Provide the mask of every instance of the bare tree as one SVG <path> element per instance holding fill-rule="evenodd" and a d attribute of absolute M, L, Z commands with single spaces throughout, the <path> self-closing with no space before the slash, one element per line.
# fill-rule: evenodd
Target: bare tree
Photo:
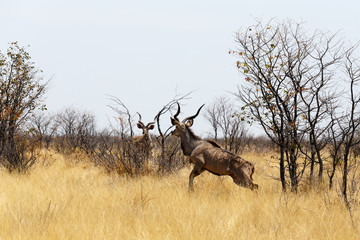
<path fill-rule="evenodd" d="M 79 118 L 79 114 L 75 109 L 71 108 L 66 108 L 56 114 L 55 120 L 57 125 L 58 132 L 57 133 L 65 139 L 60 139 L 60 142 L 65 144 L 65 142 L 70 146 L 68 147 L 72 147 L 76 148 L 77 147 L 76 136 L 77 126 Z"/>
<path fill-rule="evenodd" d="M 95 117 L 93 113 L 77 110 L 69 107 L 62 110 L 56 114 L 55 118 L 55 122 L 57 130 L 57 140 L 56 145 L 58 149 L 62 152 L 70 153 L 77 149 L 89 149 L 90 145 L 95 144 L 92 142 L 94 139 L 96 134 Z"/>
<path fill-rule="evenodd" d="M 162 128 L 162 119 L 166 114 L 170 115 L 177 101 L 187 99 L 190 93 L 183 95 L 177 95 L 156 114 L 154 121 L 147 124 L 143 123 L 142 118 L 140 114 L 132 115 L 130 111 L 124 103 L 118 97 L 111 97 L 112 103 L 109 107 L 117 113 L 115 124 L 110 124 L 111 132 L 106 131 L 100 134 L 98 148 L 94 151 L 93 158 L 95 163 L 103 166 L 110 171 L 116 171 L 120 173 L 125 173 L 132 175 L 144 174 L 156 169 L 158 172 L 165 173 L 184 166 L 185 162 L 179 151 L 179 145 L 175 138 L 170 137 L 170 127 L 164 131 Z M 148 131 L 154 129 L 155 124 L 159 133 L 155 136 L 156 142 L 152 140 Z M 143 134 L 139 136 L 134 136 L 134 123 L 139 128 L 143 130 Z M 137 122 L 133 121 L 137 115 L 139 118 Z M 148 168 L 148 163 L 151 163 L 151 168 Z M 152 160 L 153 156 L 153 162 L 149 162 Z"/>
<path fill-rule="evenodd" d="M 324 146 L 323 139 L 319 138 L 329 125 L 325 116 L 327 111 L 325 102 L 336 101 L 336 94 L 330 94 L 330 90 L 338 76 L 334 75 L 342 56 L 342 42 L 337 40 L 336 35 L 330 35 L 316 31 L 310 35 L 306 34 L 302 23 L 296 23 L 289 20 L 281 23 L 271 21 L 264 25 L 260 23 L 237 34 L 236 40 L 238 44 L 238 49 L 231 52 L 241 59 L 236 63 L 239 70 L 246 78 L 235 94 L 243 104 L 244 116 L 249 122 L 255 121 L 261 125 L 265 132 L 280 148 L 280 178 L 284 192 L 287 184 L 286 175 L 286 169 L 289 175 L 291 190 L 296 192 L 305 169 L 308 163 L 298 161 L 299 157 L 305 153 L 304 149 L 305 143 L 310 141 L 311 151 L 310 158 L 313 163 L 319 162 L 319 177 L 322 177 L 323 167 L 323 162 L 319 152 Z"/>
<path fill-rule="evenodd" d="M 354 51 L 358 49 L 358 45 L 354 45 L 345 52 L 345 60 L 343 64 L 346 82 L 349 84 L 346 93 L 344 94 L 345 102 L 335 104 L 331 106 L 331 123 L 328 131 L 332 143 L 329 146 L 332 162 L 332 167 L 328 174 L 329 176 L 329 188 L 333 188 L 333 179 L 337 168 L 342 162 L 342 176 L 341 191 L 343 199 L 349 211 L 352 223 L 354 224 L 351 205 L 352 198 L 356 192 L 360 191 L 358 175 L 356 177 L 356 171 L 358 170 L 359 166 L 356 160 L 356 150 L 360 143 L 360 139 L 358 134 L 360 126 L 360 93 L 359 89 L 360 77 L 360 67 L 359 60 L 354 57 Z M 353 175 L 350 181 L 350 190 L 349 187 L 349 173 L 353 170 Z"/>
<path fill-rule="evenodd" d="M 334 81 L 335 72 L 339 66 L 343 56 L 340 42 L 336 40 L 336 35 L 327 36 L 322 33 L 318 43 L 312 44 L 310 51 L 311 59 L 314 63 L 304 68 L 304 72 L 301 72 L 300 77 L 305 76 L 305 80 L 296 82 L 300 97 L 300 114 L 304 121 L 303 128 L 299 130 L 305 135 L 304 137 L 309 143 L 310 154 L 305 153 L 304 148 L 299 148 L 310 160 L 310 182 L 312 182 L 315 162 L 319 164 L 318 179 L 322 181 L 324 166 L 323 158 L 321 152 L 328 143 L 329 139 L 326 133 L 332 122 L 330 116 L 332 109 L 329 109 L 329 105 L 336 101 L 341 96 L 341 92 L 336 89 L 336 85 Z"/>
<path fill-rule="evenodd" d="M 43 146 L 47 149 L 49 148 L 57 129 L 56 130 L 56 125 L 54 121 L 53 120 L 53 116 L 49 115 L 50 114 L 45 114 L 42 112 L 34 112 L 29 118 L 27 122 L 27 128 L 31 136 L 38 142 L 40 147 L 44 147 Z"/>
<path fill-rule="evenodd" d="M 124 172 L 130 175 L 136 175 L 144 173 L 145 171 L 144 161 L 140 161 L 137 151 L 137 147 L 133 149 L 134 145 L 132 139 L 134 135 L 134 123 L 135 115 L 131 114 L 129 109 L 122 100 L 117 97 L 109 96 L 112 104 L 108 105 L 117 115 L 115 118 L 115 123 L 110 123 L 111 130 L 108 134 L 110 135 L 102 140 L 111 139 L 109 142 L 103 141 L 103 144 L 100 145 L 101 149 L 95 156 L 95 161 L 101 164 L 111 171 L 114 170 L 118 171 L 119 173 Z"/>
<path fill-rule="evenodd" d="M 338 106 L 336 105 L 331 104 L 329 110 L 331 121 L 331 123 L 328 129 L 329 143 L 328 145 L 331 158 L 331 168 L 328 172 L 329 180 L 329 188 L 332 189 L 333 187 L 333 179 L 335 175 L 337 167 L 341 163 L 342 155 L 341 157 L 343 146 L 343 144 L 345 140 L 345 136 L 343 133 L 342 128 L 342 124 L 344 121 L 344 116 L 337 116 L 337 111 Z"/>
<path fill-rule="evenodd" d="M 360 84 L 360 63 L 358 59 L 354 57 L 354 51 L 358 48 L 358 44 L 347 51 L 345 57 L 345 71 L 348 81 L 350 82 L 348 98 L 350 103 L 350 107 L 346 115 L 342 131 L 344 138 L 343 168 L 342 191 L 344 199 L 347 204 L 350 212 L 350 208 L 347 191 L 348 185 L 348 175 L 350 167 L 349 165 L 351 149 L 360 143 L 360 139 L 356 137 L 357 130 L 359 129 L 360 123 L 360 90 L 359 92 Z"/>
<path fill-rule="evenodd" d="M 172 171 L 175 167 L 182 167 L 184 164 L 184 158 L 179 155 L 179 142 L 172 138 L 170 130 L 171 130 L 172 126 L 169 127 L 164 131 L 161 126 L 161 121 L 164 116 L 172 113 L 177 106 L 178 102 L 189 99 L 192 92 L 183 95 L 181 94 L 176 94 L 174 98 L 166 104 L 163 107 L 156 115 L 154 119 L 156 121 L 158 132 L 156 139 L 160 146 L 160 154 L 157 160 L 159 168 L 159 172 L 168 172 Z M 181 159 L 180 161 L 176 161 L 176 159 Z"/>
<path fill-rule="evenodd" d="M 77 140 L 79 147 L 87 153 L 89 153 L 94 149 L 96 148 L 97 144 L 97 135 L 96 126 L 95 115 L 90 112 L 84 111 L 79 113 L 77 126 L 76 129 Z"/>
<path fill-rule="evenodd" d="M 218 141 L 219 127 L 220 117 L 218 113 L 218 108 L 216 104 L 212 104 L 212 105 L 206 107 L 205 110 L 204 116 L 205 118 L 210 124 L 213 130 L 214 134 L 214 140 L 217 141 Z"/>
<path fill-rule="evenodd" d="M 124 127 L 123 132 L 128 132 L 131 138 L 134 134 L 133 127 L 133 117 L 126 105 L 117 97 L 113 96 L 109 96 L 109 97 L 113 104 L 108 105 L 112 110 L 118 114 L 118 118 L 120 121 L 122 126 Z"/>
<path fill-rule="evenodd" d="M 248 131 L 244 123 L 240 114 L 236 113 L 234 113 L 231 117 L 230 125 L 229 138 L 229 151 L 233 152 L 236 154 L 240 154 L 244 150 L 245 146 L 246 139 L 248 135 Z"/>
<path fill-rule="evenodd" d="M 221 134 L 224 140 L 224 148 L 235 153 L 239 153 L 243 147 L 241 145 L 247 133 L 242 117 L 237 111 L 235 106 L 231 103 L 228 97 L 223 96 L 216 99 L 213 104 L 207 107 L 204 114 L 205 117 L 211 125 L 214 131 L 215 141 L 218 141 L 218 134 Z"/>

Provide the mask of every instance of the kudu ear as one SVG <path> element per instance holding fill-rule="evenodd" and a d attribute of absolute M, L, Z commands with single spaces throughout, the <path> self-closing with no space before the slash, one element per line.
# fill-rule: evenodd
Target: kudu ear
<path fill-rule="evenodd" d="M 186 123 L 184 124 L 188 127 L 191 127 L 193 124 L 193 119 L 195 119 L 199 114 L 201 110 L 205 104 L 203 104 L 198 110 L 196 114 L 192 116 L 186 118 L 181 122 Z"/>
<path fill-rule="evenodd" d="M 137 127 L 140 129 L 143 129 L 143 125 L 139 123 L 137 123 Z"/>
<path fill-rule="evenodd" d="M 191 127 L 192 126 L 194 121 L 192 120 L 194 119 L 191 119 L 187 120 L 185 124 L 186 124 L 187 127 Z"/>
<path fill-rule="evenodd" d="M 153 130 L 155 126 L 156 125 L 152 124 L 148 127 L 149 130 Z"/>

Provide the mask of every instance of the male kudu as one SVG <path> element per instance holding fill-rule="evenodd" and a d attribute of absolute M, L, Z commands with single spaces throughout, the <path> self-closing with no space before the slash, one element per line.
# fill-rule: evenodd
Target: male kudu
<path fill-rule="evenodd" d="M 203 140 L 194 134 L 190 128 L 193 124 L 194 119 L 197 117 L 201 109 L 204 105 L 200 107 L 195 115 L 188 117 L 181 121 L 177 118 L 180 112 L 180 106 L 179 103 L 177 112 L 171 120 L 172 125 L 176 127 L 172 134 L 180 138 L 183 152 L 185 156 L 189 156 L 191 162 L 194 163 L 194 167 L 189 176 L 189 189 L 193 191 L 193 182 L 194 178 L 206 170 L 216 175 L 228 175 L 232 177 L 234 182 L 238 185 L 249 188 L 253 190 L 258 188 L 258 185 L 253 183 L 252 176 L 254 172 L 254 166 L 251 162 L 247 161 L 236 155 L 223 149 L 220 145 L 213 141 Z"/>

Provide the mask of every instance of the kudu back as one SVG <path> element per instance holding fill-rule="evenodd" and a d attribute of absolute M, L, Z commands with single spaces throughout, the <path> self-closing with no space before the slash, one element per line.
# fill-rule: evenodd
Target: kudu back
<path fill-rule="evenodd" d="M 213 141 L 203 140 L 194 134 L 190 128 L 193 124 L 194 120 L 198 115 L 204 104 L 200 107 L 195 115 L 188 117 L 181 121 L 177 118 L 180 112 L 180 106 L 178 103 L 178 109 L 173 118 L 171 116 L 171 124 L 176 127 L 172 134 L 180 138 L 181 142 L 181 147 L 185 156 L 189 156 L 190 162 L 194 163 L 194 167 L 189 176 L 189 189 L 193 191 L 193 182 L 194 178 L 206 170 L 216 175 L 229 175 L 237 185 L 248 188 L 252 190 L 257 189 L 258 185 L 253 183 L 252 176 L 255 170 L 254 166 L 251 162 L 247 161 L 236 155 L 223 149 L 220 145 Z"/>

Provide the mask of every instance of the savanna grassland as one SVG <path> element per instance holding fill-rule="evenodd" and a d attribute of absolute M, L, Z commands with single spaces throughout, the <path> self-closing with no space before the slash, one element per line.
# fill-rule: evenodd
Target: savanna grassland
<path fill-rule="evenodd" d="M 277 175 L 277 169 L 271 168 L 269 164 L 270 156 L 246 154 L 242 156 L 256 164 L 255 181 L 260 187 L 257 193 L 235 185 L 229 177 L 220 177 L 205 173 L 194 179 L 194 192 L 188 192 L 188 180 L 189 168 L 184 168 L 180 172 L 161 177 L 151 175 L 132 178 L 115 174 L 110 174 L 102 169 L 84 161 L 79 161 L 54 153 L 45 153 L 44 163 L 39 163 L 26 174 L 10 174 L 4 170 L 0 170 L 0 229 L 0 239 L 359 239 L 359 230 L 360 212 L 357 205 L 352 207 L 353 221 L 352 225 L 349 212 L 346 208 L 337 189 L 329 191 L 326 187 L 316 190 L 302 190 L 298 194 L 282 193 L 280 183 L 271 177 Z"/>

